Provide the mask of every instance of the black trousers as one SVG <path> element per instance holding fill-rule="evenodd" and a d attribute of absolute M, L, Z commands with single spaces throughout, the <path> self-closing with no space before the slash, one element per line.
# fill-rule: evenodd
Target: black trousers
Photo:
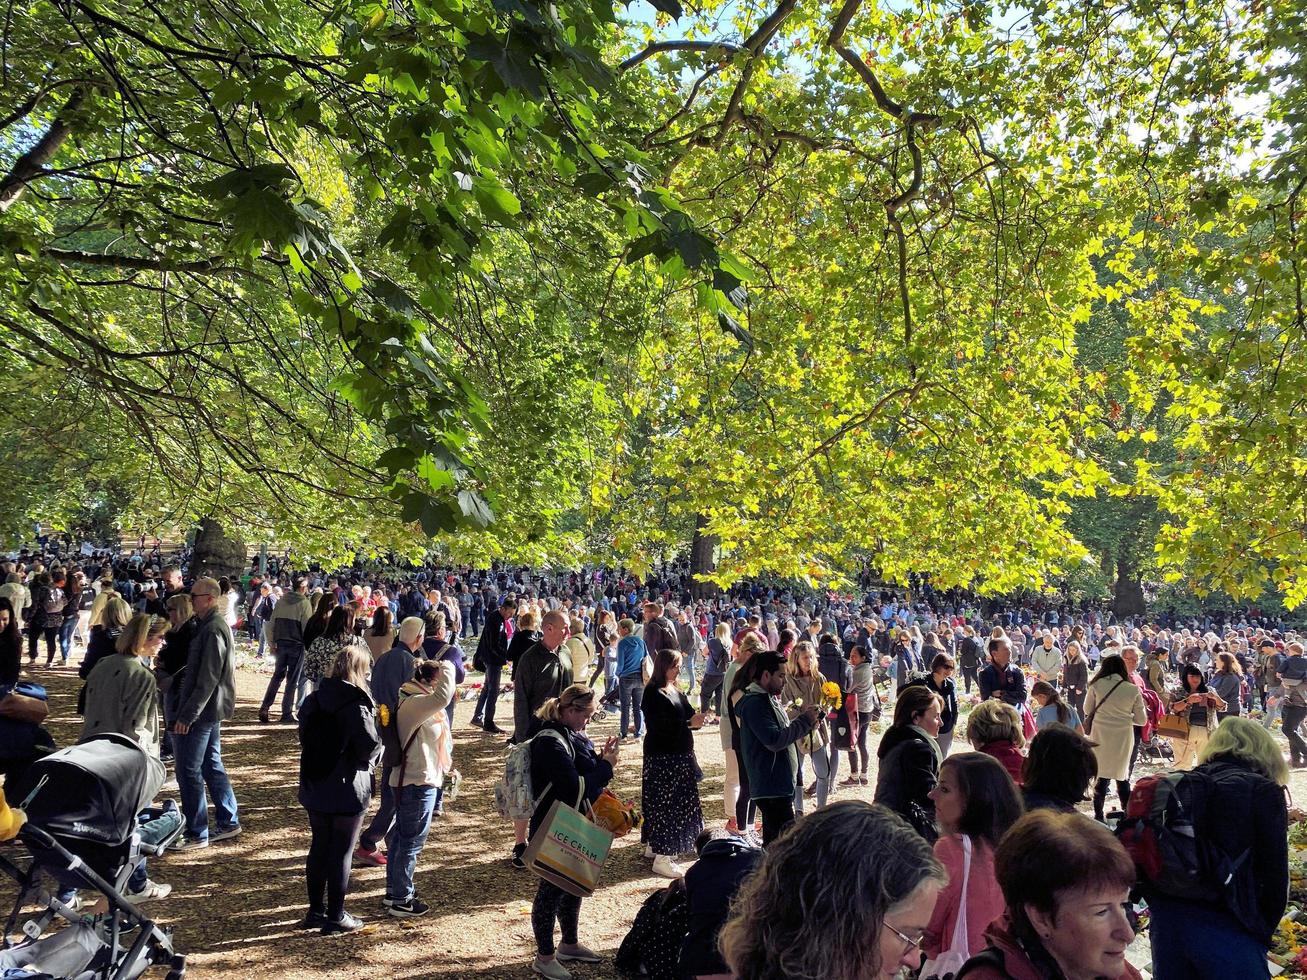
<path fill-rule="evenodd" d="M 1282 729 L 1289 743 L 1291 760 L 1292 764 L 1297 765 L 1307 763 L 1307 744 L 1304 740 L 1300 731 L 1300 726 L 1307 715 L 1307 707 L 1285 704 L 1281 709 Z"/>
<path fill-rule="evenodd" d="M 740 790 L 735 809 L 735 813 L 738 829 L 742 832 L 749 830 L 753 825 L 753 818 L 758 804 L 751 799 L 747 769 L 739 752 L 737 753 Z"/>
<path fill-rule="evenodd" d="M 795 820 L 793 796 L 782 798 L 768 798 L 754 801 L 762 815 L 763 831 L 763 843 L 766 847 L 781 834 Z"/>
<path fill-rule="evenodd" d="M 35 662 L 36 658 L 39 639 L 43 635 L 45 639 L 47 654 L 47 667 L 53 662 L 56 652 L 56 643 L 59 631 L 59 627 L 46 627 L 42 628 L 28 627 L 28 654 L 29 662 Z"/>
<path fill-rule="evenodd" d="M 542 956 L 551 956 L 556 952 L 553 938 L 555 922 L 561 927 L 563 944 L 574 945 L 578 940 L 577 936 L 581 898 L 565 891 L 541 878 L 532 907 L 532 926 L 538 954 Z"/>
<path fill-rule="evenodd" d="M 978 687 L 978 667 L 963 667 L 962 671 L 965 684 L 965 693 L 970 694 L 974 682 Z"/>
<path fill-rule="evenodd" d="M 306 863 L 306 875 L 309 912 L 325 914 L 331 921 L 339 921 L 344 911 L 344 900 L 348 887 L 352 856 L 365 814 L 334 814 L 308 810 L 311 840 Z"/>
<path fill-rule="evenodd" d="M 1103 819 L 1105 803 L 1111 780 L 1104 778 L 1099 778 L 1096 782 L 1093 797 L 1093 804 L 1096 818 Z M 1117 792 L 1123 812 L 1127 809 L 1131 791 L 1129 779 L 1116 781 Z"/>
<path fill-rule="evenodd" d="M 867 776 L 869 764 L 869 752 L 867 744 L 868 732 L 873 719 L 873 711 L 858 711 L 859 731 L 856 746 L 848 751 L 851 771 L 855 775 Z"/>
<path fill-rule="evenodd" d="M 267 712 L 275 702 L 279 687 L 284 680 L 286 686 L 283 698 L 281 716 L 283 720 L 288 720 L 294 715 L 296 693 L 302 667 L 304 651 L 302 646 L 296 647 L 283 647 L 279 645 L 275 652 L 275 666 L 273 675 L 267 687 L 261 707 L 261 712 Z"/>
<path fill-rule="evenodd" d="M 709 711 L 710 701 L 713 712 L 721 716 L 724 675 L 709 675 L 705 674 L 702 679 L 700 691 L 701 712 Z"/>

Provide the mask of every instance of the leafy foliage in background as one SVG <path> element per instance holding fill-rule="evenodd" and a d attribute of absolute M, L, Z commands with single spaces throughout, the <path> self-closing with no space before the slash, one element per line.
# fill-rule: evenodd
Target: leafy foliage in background
<path fill-rule="evenodd" d="M 682 547 L 696 526 L 721 542 L 718 581 L 763 571 L 829 581 L 866 553 L 890 577 L 916 570 L 993 590 L 1056 585 L 1092 551 L 1132 582 L 1154 562 L 1190 585 L 1249 596 L 1273 582 L 1292 604 L 1303 599 L 1302 340 L 1303 14 L 1290 2 L 1010 5 L 990 10 L 971 3 L 656 3 L 656 20 L 618 23 L 612 5 L 528 0 L 146 4 L 125 0 L 34 1 L 6 21 L 0 120 L 0 324 L 6 367 L 20 388 L 74 401 L 98 424 L 53 430 L 48 457 L 103 466 L 106 441 L 144 522 L 215 517 L 323 557 L 386 549 L 563 563 L 615 553 L 639 566 Z M 72 510 L 71 479 L 41 492 L 22 480 L 0 502 L 6 514 Z M 19 453 L 41 439 L 40 410 L 10 434 Z"/>

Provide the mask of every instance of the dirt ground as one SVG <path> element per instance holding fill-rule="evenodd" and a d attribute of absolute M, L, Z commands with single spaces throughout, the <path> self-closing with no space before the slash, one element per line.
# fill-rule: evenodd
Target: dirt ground
<path fill-rule="evenodd" d="M 502 772 L 504 740 L 469 727 L 473 702 L 461 701 L 456 708 L 454 760 L 465 778 L 460 796 L 436 822 L 418 864 L 415 887 L 433 909 L 425 918 L 399 921 L 383 913 L 384 868 L 355 869 L 346 908 L 366 920 L 366 928 L 349 936 L 325 937 L 292 928 L 305 912 L 304 863 L 308 842 L 306 816 L 296 801 L 298 749 L 294 727 L 258 724 L 257 708 L 268 675 L 247 667 L 237 672 L 238 706 L 235 718 L 223 728 L 223 756 L 238 799 L 244 834 L 238 839 L 151 862 L 150 877 L 173 885 L 173 895 L 152 907 L 163 924 L 173 927 L 178 950 L 187 954 L 191 976 L 230 978 L 276 974 L 280 979 L 392 977 L 528 978 L 533 950 L 529 914 L 536 878 L 512 869 L 507 860 L 512 841 L 511 826 L 493 811 L 492 785 Z M 610 961 L 643 899 L 667 882 L 650 874 L 635 833 L 615 842 L 599 892 L 581 906 L 580 940 L 609 958 L 598 966 L 568 966 L 582 980 L 616 976 Z M 51 731 L 60 746 L 76 740 L 81 724 L 74 712 L 78 681 L 72 669 L 35 672 L 34 678 L 51 690 Z M 705 776 L 700 788 L 707 824 L 719 826 L 724 819 L 722 800 L 723 758 L 717 727 L 697 732 L 694 745 Z M 625 744 L 613 789 L 625 799 L 639 798 L 641 765 L 639 745 Z M 618 730 L 614 713 L 590 726 L 597 742 Z M 1307 798 L 1307 773 L 1296 770 L 1291 788 L 1299 800 Z M 837 798 L 871 798 L 871 787 L 840 789 Z M 511 700 L 500 701 L 499 723 L 511 717 Z M 0 886 L 0 903 L 7 910 L 14 894 Z M 175 783 L 170 782 L 162 795 L 176 797 Z M 967 751 L 966 742 L 958 741 L 952 751 Z"/>
<path fill-rule="evenodd" d="M 308 842 L 306 815 L 297 802 L 298 747 L 293 726 L 260 725 L 256 713 L 268 675 L 247 668 L 237 671 L 238 708 L 234 719 L 223 726 L 223 756 L 238 798 L 243 836 L 190 853 L 172 853 L 150 864 L 150 877 L 173 885 L 173 895 L 151 907 L 162 923 L 173 927 L 178 950 L 187 954 L 191 976 L 248 978 L 275 972 L 281 978 L 353 978 L 368 974 L 392 977 L 514 978 L 531 976 L 530 904 L 537 879 L 507 863 L 513 831 L 494 811 L 492 785 L 502 773 L 505 742 L 470 726 L 473 701 L 461 701 L 456 708 L 454 761 L 465 778 L 459 797 L 436 822 L 417 866 L 416 889 L 433 908 L 423 919 L 396 920 L 383 913 L 384 868 L 354 869 L 347 908 L 367 922 L 366 928 L 350 936 L 324 937 L 292 928 L 305 912 L 304 863 Z M 667 880 L 652 876 L 635 832 L 615 842 L 599 893 L 582 903 L 580 940 L 610 959 L 596 966 L 568 966 L 577 978 L 613 977 L 611 959 L 642 901 Z M 34 679 L 50 688 L 51 730 L 59 746 L 75 741 L 81 728 L 74 704 L 80 683 L 72 670 L 35 671 Z M 701 789 L 707 823 L 724 822 L 722 799 L 723 757 L 717 727 L 699 731 L 694 740 L 704 776 Z M 613 788 L 624 799 L 639 798 L 641 765 L 639 745 L 625 744 Z M 597 742 L 618 730 L 616 713 L 590 726 Z M 500 725 L 511 719 L 511 700 L 503 699 L 497 712 Z M 0 884 L 0 906 L 8 908 L 14 893 Z M 870 799 L 870 787 L 841 792 Z M 176 798 L 175 783 L 168 783 L 163 795 Z"/>

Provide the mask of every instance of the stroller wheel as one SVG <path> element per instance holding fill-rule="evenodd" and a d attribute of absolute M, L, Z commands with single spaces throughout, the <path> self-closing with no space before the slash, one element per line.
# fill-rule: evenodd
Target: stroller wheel
<path fill-rule="evenodd" d="M 185 968 L 179 970 L 175 969 L 168 972 L 165 976 L 165 980 L 184 980 L 186 973 Z"/>

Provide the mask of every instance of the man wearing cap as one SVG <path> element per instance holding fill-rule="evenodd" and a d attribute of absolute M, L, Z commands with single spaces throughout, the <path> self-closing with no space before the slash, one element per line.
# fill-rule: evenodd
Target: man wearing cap
<path fill-rule="evenodd" d="M 186 830 L 185 837 L 179 839 L 178 849 L 189 850 L 207 847 L 210 842 L 234 838 L 241 833 L 236 799 L 221 758 L 221 723 L 231 719 L 235 709 L 234 640 L 221 610 L 222 598 L 218 582 L 211 578 L 199 578 L 190 589 L 197 624 L 181 680 L 180 706 L 173 728 L 177 776 Z M 215 831 L 210 833 L 205 793 L 206 786 L 216 811 Z"/>

